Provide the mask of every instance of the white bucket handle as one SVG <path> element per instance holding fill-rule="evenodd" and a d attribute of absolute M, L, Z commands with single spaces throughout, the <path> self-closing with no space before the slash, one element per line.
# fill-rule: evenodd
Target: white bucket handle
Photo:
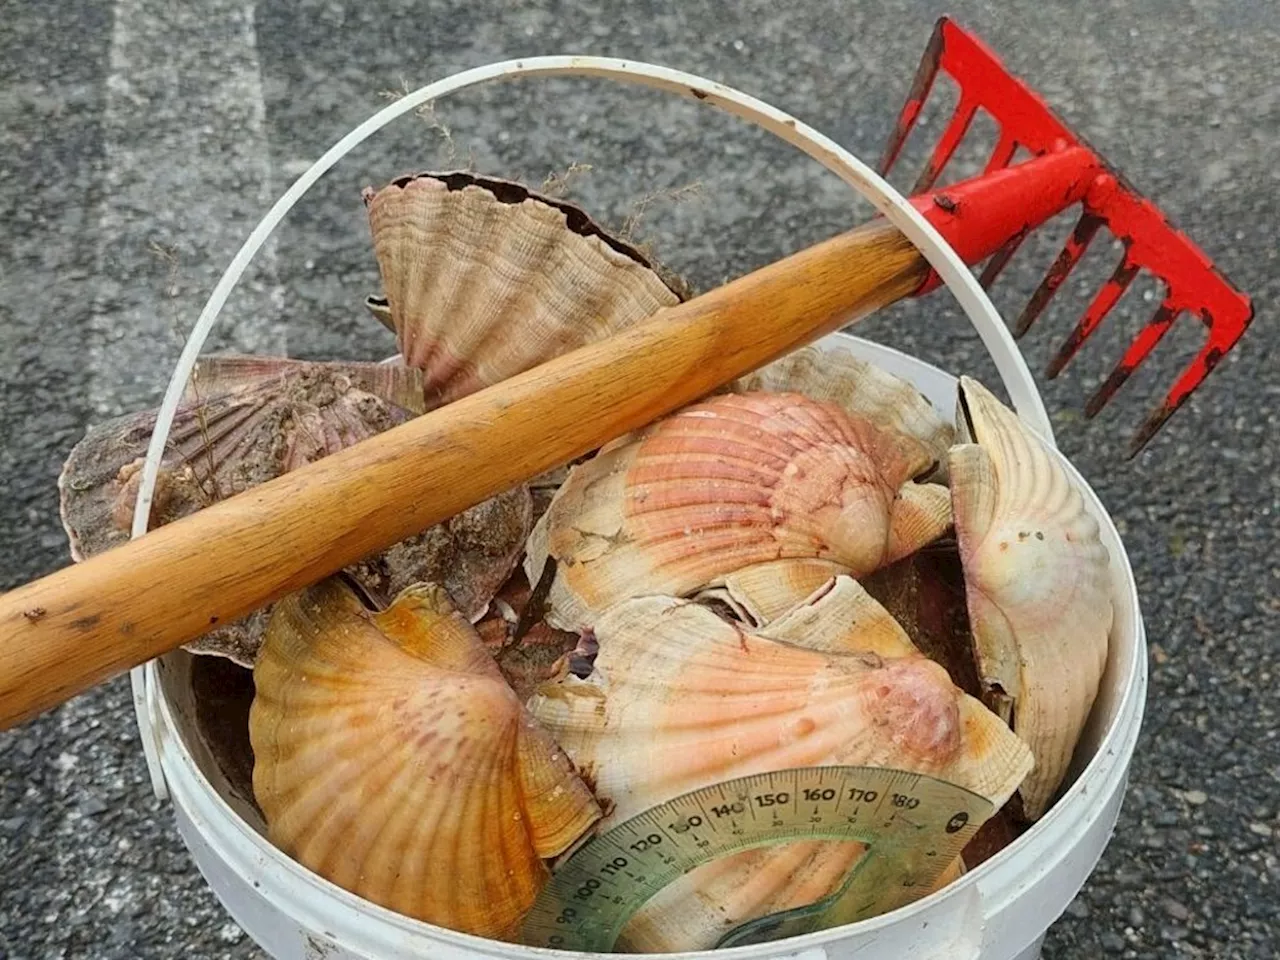
<path fill-rule="evenodd" d="M 253 230 L 215 286 L 185 344 L 160 407 L 148 449 L 133 518 L 131 538 L 137 538 L 147 531 L 158 469 L 178 405 L 202 348 L 226 301 L 256 253 L 285 216 L 318 179 L 355 147 L 402 115 L 427 102 L 487 82 L 529 76 L 593 76 L 644 85 L 712 105 L 767 130 L 822 164 L 869 201 L 918 248 L 958 301 L 993 360 L 1015 410 L 1026 424 L 1056 448 L 1051 426 L 1034 380 L 1008 329 L 968 267 L 929 222 L 900 193 L 862 161 L 824 135 L 777 108 L 737 90 L 682 71 L 636 61 L 582 56 L 547 56 L 504 61 L 470 69 L 431 83 L 383 108 L 342 138 L 292 184 Z M 131 670 L 133 697 L 144 751 L 154 791 L 160 799 L 167 799 L 152 719 L 155 691 L 143 664 Z"/>

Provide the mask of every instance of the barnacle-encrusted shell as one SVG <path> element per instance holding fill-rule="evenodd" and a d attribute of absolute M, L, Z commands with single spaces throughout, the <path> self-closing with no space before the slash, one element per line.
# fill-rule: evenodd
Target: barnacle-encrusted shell
<path fill-rule="evenodd" d="M 690 406 L 602 449 L 598 456 L 574 468 L 531 537 L 525 566 L 530 582 L 538 582 L 548 556 L 558 563 L 549 598 L 549 622 L 565 629 L 583 629 L 614 602 L 648 593 L 687 596 L 718 578 L 767 561 L 795 558 L 828 560 L 856 577 L 908 554 L 940 535 L 951 523 L 947 488 L 911 480 L 932 462 L 930 452 L 918 441 L 835 406 L 797 394 L 722 394 Z"/>
<path fill-rule="evenodd" d="M 869 765 L 913 770 L 961 785 L 1001 806 L 1032 766 L 1029 750 L 991 712 L 953 686 L 943 669 L 918 653 L 907 638 L 850 577 L 838 577 L 830 590 L 760 631 L 746 631 L 697 604 L 668 597 L 649 597 L 620 602 L 596 622 L 599 649 L 592 674 L 584 681 L 571 676 L 545 686 L 529 705 L 596 787 L 596 796 L 613 805 L 602 829 L 689 790 L 736 777 L 775 769 L 836 764 Z M 697 893 L 697 871 L 678 881 L 679 890 L 642 908 L 623 935 L 627 949 L 706 949 L 738 921 L 817 899 L 794 875 L 797 851 L 789 845 L 703 871 L 702 879 L 741 890 L 728 906 Z M 859 851 L 825 852 L 824 869 L 851 862 Z"/>
<path fill-rule="evenodd" d="M 369 613 L 347 586 L 332 578 L 276 604 L 254 677 L 257 692 L 250 716 L 255 795 L 267 821 L 271 841 L 308 868 L 361 897 L 412 917 L 464 932 L 500 939 L 514 939 L 524 916 L 549 876 L 545 861 L 570 848 L 600 816 L 598 804 L 553 740 L 524 710 L 471 625 L 453 609 L 443 589 L 428 584 L 409 588 L 383 613 Z"/>
<path fill-rule="evenodd" d="M 279 357 L 206 357 L 198 363 L 175 416 L 157 481 L 153 505 L 153 526 L 167 522 L 409 419 L 422 407 L 406 406 L 421 389 L 421 373 L 393 365 L 312 363 Z M 59 478 L 63 522 L 68 534 L 73 558 L 79 561 L 127 540 L 147 446 L 155 426 L 157 410 L 147 410 L 122 416 L 91 427 L 72 451 Z"/>
<path fill-rule="evenodd" d="M 386 305 L 376 297 L 367 304 L 376 317 L 388 314 L 406 364 L 424 370 L 430 404 L 444 404 L 631 325 L 680 300 L 635 250 L 607 235 L 579 209 L 563 201 L 536 195 L 516 183 L 457 172 L 404 177 L 365 195 L 374 248 L 384 287 Z"/>
<path fill-rule="evenodd" d="M 156 482 L 151 526 L 161 526 L 409 420 L 423 409 L 421 372 L 398 365 L 367 363 L 321 363 L 273 357 L 217 356 L 200 360 L 175 416 Z M 517 563 L 533 521 L 530 491 L 518 486 L 348 569 L 369 594 L 387 599 L 412 582 L 427 579 L 441 581 L 468 616 L 478 617 Z M 72 451 L 59 477 L 61 514 L 74 560 L 78 562 L 128 541 L 148 442 L 155 427 L 157 410 L 129 414 L 92 427 Z M 187 646 L 191 652 L 223 655 L 246 667 L 252 666 L 270 610 L 269 606 L 232 623 L 219 626 Z"/>
<path fill-rule="evenodd" d="M 1019 418 L 974 379 L 960 379 L 959 427 L 975 441 L 952 448 L 950 468 L 956 531 L 965 574 L 968 605 L 981 684 L 989 701 L 1031 748 L 1037 765 L 1020 790 L 1025 814 L 1034 821 L 1044 813 L 1060 785 L 1094 701 L 1107 656 L 1113 609 L 1108 552 L 1099 537 L 1099 526 L 1069 474 Z"/>
<path fill-rule="evenodd" d="M 914 438 L 927 450 L 933 464 L 929 479 L 944 481 L 947 452 L 954 440 L 954 429 L 912 384 L 857 356 L 847 348 L 805 346 L 735 381 L 731 388 L 736 392 L 799 393 L 814 400 L 833 403 L 888 430 Z"/>
<path fill-rule="evenodd" d="M 302 375 L 330 375 L 335 389 L 341 389 L 343 382 L 412 414 L 425 412 L 423 397 L 423 377 L 421 371 L 394 363 L 309 361 L 273 356 L 222 354 L 198 359 L 183 394 L 184 402 L 196 402 L 230 393 L 242 388 L 257 388 L 265 383 L 288 387 Z"/>

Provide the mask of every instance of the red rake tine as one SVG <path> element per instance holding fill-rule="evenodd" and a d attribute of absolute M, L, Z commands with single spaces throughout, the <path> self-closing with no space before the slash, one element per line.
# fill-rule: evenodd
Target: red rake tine
<path fill-rule="evenodd" d="M 956 109 L 951 120 L 936 144 L 933 154 L 911 189 L 911 194 L 918 194 L 930 189 L 943 169 L 950 160 L 967 132 L 977 112 L 978 104 L 961 100 Z"/>
<path fill-rule="evenodd" d="M 1039 286 L 1030 299 L 1015 324 L 1014 335 L 1017 339 L 1024 336 L 1086 252 L 1102 223 L 1100 218 L 1085 213 L 1067 238 L 1063 248 Z"/>
<path fill-rule="evenodd" d="M 979 281 L 984 290 L 989 289 L 995 280 L 1011 260 L 1030 231 L 1024 230 L 1017 234 L 994 254 L 988 262 L 981 275 Z M 983 172 L 988 174 L 1008 166 L 1019 146 L 1012 136 L 1002 134 Z"/>
<path fill-rule="evenodd" d="M 1086 417 L 1091 418 L 1098 413 L 1127 380 L 1133 371 L 1155 348 L 1171 327 L 1179 312 L 1166 302 L 1161 304 L 1155 316 L 1144 328 L 1130 345 L 1124 356 L 1103 384 L 1090 398 L 1085 407 Z"/>
<path fill-rule="evenodd" d="M 913 201 L 971 265 L 987 260 L 979 281 L 987 288 L 1007 265 L 1028 233 L 1062 211 L 1079 203 L 1082 215 L 1057 258 L 1013 325 L 1015 336 L 1022 336 L 1035 323 L 1103 227 L 1122 242 L 1126 253 L 1110 278 L 1094 298 L 1045 371 L 1050 380 L 1059 374 L 1098 328 L 1141 272 L 1152 274 L 1168 291 L 1154 317 L 1132 342 L 1112 373 L 1086 404 L 1086 417 L 1096 416 L 1184 313 L 1197 318 L 1207 329 L 1207 342 L 1162 402 L 1137 431 L 1128 454 L 1137 454 L 1243 336 L 1254 317 L 1252 302 L 1217 269 L 1209 258 L 1077 135 L 1073 133 L 1038 94 L 1011 74 L 982 42 L 945 16 L 938 21 L 879 166 L 885 176 L 896 164 L 941 71 L 959 86 L 958 104 L 916 182 Z M 988 113 L 1000 132 L 982 176 L 928 195 L 964 138 L 978 111 Z M 1020 147 L 1034 159 L 1009 167 Z M 925 293 L 938 285 L 933 277 L 917 293 Z"/>
<path fill-rule="evenodd" d="M 1046 377 L 1054 379 L 1078 351 L 1085 341 L 1098 327 L 1101 322 L 1120 300 L 1138 273 L 1140 268 L 1126 257 L 1120 263 L 1109 280 L 1099 292 L 1046 369 Z"/>

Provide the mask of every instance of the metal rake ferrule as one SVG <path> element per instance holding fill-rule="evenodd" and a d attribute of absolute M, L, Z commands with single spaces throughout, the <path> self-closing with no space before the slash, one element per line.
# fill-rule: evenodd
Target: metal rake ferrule
<path fill-rule="evenodd" d="M 941 70 L 959 86 L 958 102 L 914 186 L 912 200 L 971 265 L 987 260 L 979 281 L 988 289 L 1032 230 L 1077 204 L 1081 215 L 1060 252 L 1014 324 L 1014 336 L 1021 337 L 1034 324 L 1104 226 L 1123 245 L 1124 255 L 1050 362 L 1045 376 L 1055 378 L 1101 324 L 1139 274 L 1145 271 L 1163 283 L 1165 293 L 1154 316 L 1136 336 L 1105 381 L 1085 404 L 1086 418 L 1093 418 L 1112 398 L 1184 313 L 1197 317 L 1207 329 L 1206 343 L 1136 433 L 1127 452 L 1130 459 L 1139 452 L 1242 337 L 1254 316 L 1252 303 L 1185 234 L 1176 229 L 1153 203 L 1141 195 L 1083 139 L 1072 132 L 1039 95 L 1011 74 L 988 48 L 946 16 L 938 22 L 879 166 L 883 176 L 894 167 Z M 995 122 L 1000 133 L 982 175 L 943 190 L 930 192 L 981 109 Z M 1009 166 L 1020 148 L 1032 159 Z M 938 285 L 932 277 L 919 293 Z"/>

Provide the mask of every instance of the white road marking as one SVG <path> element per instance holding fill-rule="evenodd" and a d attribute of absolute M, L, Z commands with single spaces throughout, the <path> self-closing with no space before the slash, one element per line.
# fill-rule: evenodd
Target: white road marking
<path fill-rule="evenodd" d="M 89 406 L 95 419 L 157 405 L 189 329 L 222 270 L 274 198 L 261 76 L 256 43 L 253 0 L 208 0 L 199 4 L 175 4 L 165 0 L 117 0 L 115 12 L 104 119 L 104 186 L 101 200 L 98 286 L 88 339 Z M 282 291 L 276 278 L 274 248 L 269 241 L 226 306 L 209 348 L 259 353 L 284 353 L 284 324 L 279 318 Z"/>

